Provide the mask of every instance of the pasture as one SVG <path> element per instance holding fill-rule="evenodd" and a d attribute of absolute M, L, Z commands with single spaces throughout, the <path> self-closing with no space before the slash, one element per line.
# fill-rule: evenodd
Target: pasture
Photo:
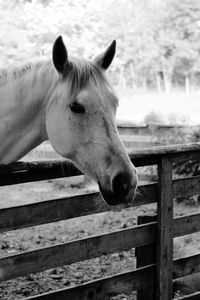
<path fill-rule="evenodd" d="M 158 118 L 156 124 L 168 124 L 175 125 L 179 124 L 186 125 L 195 125 L 199 124 L 199 116 L 200 104 L 199 97 L 200 99 L 200 94 L 199 90 L 188 93 L 183 92 L 185 91 L 176 90 L 170 93 L 156 93 L 152 91 L 147 93 L 135 92 L 130 89 L 126 89 L 116 88 L 120 100 L 120 104 L 117 113 L 117 119 L 122 122 L 126 122 L 128 121 L 133 124 L 146 124 L 145 120 L 147 116 L 153 112 L 157 115 Z"/>

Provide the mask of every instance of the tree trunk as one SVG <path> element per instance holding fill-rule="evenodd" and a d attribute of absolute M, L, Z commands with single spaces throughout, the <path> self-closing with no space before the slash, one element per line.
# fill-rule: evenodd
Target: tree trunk
<path fill-rule="evenodd" d="M 189 93 L 190 91 L 190 85 L 189 76 L 186 76 L 185 79 L 185 87 L 186 93 Z"/>
<path fill-rule="evenodd" d="M 156 72 L 156 81 L 157 89 L 158 93 L 161 93 L 162 92 L 161 81 L 161 77 L 159 72 Z"/>
<path fill-rule="evenodd" d="M 169 74 L 163 73 L 164 84 L 165 88 L 165 93 L 170 93 L 171 91 L 171 76 L 167 75 Z"/>
<path fill-rule="evenodd" d="M 144 92 L 148 91 L 147 90 L 147 72 L 146 69 L 143 75 L 142 86 Z"/>
<path fill-rule="evenodd" d="M 147 82 L 146 73 L 143 78 L 143 91 L 146 92 L 147 90 Z"/>
<path fill-rule="evenodd" d="M 130 67 L 131 81 L 131 85 L 134 91 L 135 89 L 136 91 L 136 84 L 135 77 L 136 79 L 134 68 L 134 66 L 132 62 L 130 63 Z"/>
<path fill-rule="evenodd" d="M 119 83 L 118 83 L 121 88 L 124 88 L 126 85 L 123 72 L 123 67 L 120 67 L 119 70 Z"/>

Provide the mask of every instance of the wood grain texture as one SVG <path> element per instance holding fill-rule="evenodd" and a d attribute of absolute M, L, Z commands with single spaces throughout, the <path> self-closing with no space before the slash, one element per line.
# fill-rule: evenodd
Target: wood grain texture
<path fill-rule="evenodd" d="M 73 176 L 82 174 L 73 164 L 68 161 L 55 160 L 55 161 L 22 162 L 18 162 L 7 165 L 0 165 L 0 186 L 35 181 L 57 178 Z M 143 149 L 138 150 L 134 149 L 129 149 L 128 153 L 132 162 L 133 162 L 135 166 L 143 166 L 148 165 L 157 164 L 162 156 L 169 155 L 169 153 L 174 161 L 185 160 L 191 159 L 200 160 L 200 143 L 190 143 L 190 144 L 154 147 Z"/>
<path fill-rule="evenodd" d="M 133 162 L 135 166 L 141 166 L 148 165 L 157 164 L 162 156 L 164 156 L 171 155 L 172 161 L 175 162 L 182 161 L 186 161 L 189 159 L 200 160 L 200 143 L 189 143 L 187 144 L 181 144 L 164 146 L 152 147 L 144 149 L 128 149 L 128 153 L 132 162 Z"/>
<path fill-rule="evenodd" d="M 193 177 L 189 177 L 173 180 L 173 196 L 174 198 L 181 197 L 185 197 L 189 196 L 196 195 L 200 194 L 200 176 L 195 176 Z"/>
<path fill-rule="evenodd" d="M 130 158 L 136 166 L 159 164 L 159 182 L 145 186 L 143 192 L 138 194 L 132 206 L 151 203 L 158 201 L 158 218 L 157 231 L 155 222 L 150 224 L 110 233 L 59 245 L 36 250 L 0 259 L 0 281 L 47 269 L 61 265 L 75 262 L 136 247 L 154 243 L 156 234 L 157 233 L 157 266 L 147 266 L 134 271 L 127 272 L 91 282 L 79 287 L 49 294 L 28 299 L 105 299 L 109 296 L 137 289 L 147 288 L 154 285 L 156 269 L 157 299 L 162 300 L 171 300 L 172 294 L 172 245 L 173 237 L 195 232 L 200 230 L 200 215 L 194 215 L 180 218 L 173 220 L 173 209 L 172 198 L 198 194 L 200 190 L 200 176 L 172 181 L 172 162 L 185 161 L 191 159 L 200 161 L 200 143 L 180 145 L 157 147 L 152 149 L 133 150 L 129 151 Z M 94 203 L 88 207 L 88 201 L 99 198 L 99 193 L 90 193 L 92 194 L 47 201 L 37 204 L 32 204 L 0 210 L 0 231 L 4 231 L 56 221 L 97 212 Z M 0 164 L 0 186 L 26 182 L 73 176 L 82 174 L 73 164 L 65 161 L 50 162 L 19 162 L 5 166 Z M 174 277 L 184 276 L 199 271 L 200 255 L 174 261 Z M 43 211 L 48 212 L 45 217 Z"/>
<path fill-rule="evenodd" d="M 196 254 L 198 255 L 194 255 L 187 257 L 181 258 L 174 260 L 174 264 L 173 277 L 174 279 L 186 276 L 191 274 L 200 272 L 200 254 Z"/>
<path fill-rule="evenodd" d="M 156 296 L 156 300 L 171 300 L 173 292 L 172 289 L 172 278 L 173 256 L 173 208 L 172 185 L 172 161 L 171 156 L 165 156 L 161 158 L 158 167 L 159 182 L 158 183 L 158 197 L 157 220 L 157 236 L 156 243 L 157 247 L 156 256 L 157 273 Z"/>
<path fill-rule="evenodd" d="M 92 193 L 82 194 L 74 196 L 70 196 L 58 199 L 44 201 L 36 203 L 18 206 L 7 208 L 0 209 L 0 232 L 1 232 L 43 224 L 87 215 L 97 213 L 108 211 L 108 208 L 101 196 L 97 191 Z M 131 204 L 129 202 L 128 207 L 132 206 L 136 206 L 144 204 L 148 204 L 156 202 L 156 198 L 157 184 L 147 184 L 149 185 L 139 186 L 138 188 L 138 192 L 135 199 Z M 125 208 L 127 205 L 121 205 L 121 208 Z M 111 207 L 110 206 L 109 210 L 115 209 Z"/>
<path fill-rule="evenodd" d="M 182 236 L 188 234 L 194 233 L 200 231 L 200 214 L 192 214 L 194 215 L 185 216 L 173 219 L 173 236 L 175 237 Z"/>
<path fill-rule="evenodd" d="M 49 161 L 27 162 L 17 162 L 6 166 L 4 165 L 0 165 L 0 186 L 10 185 L 15 184 L 38 181 L 57 178 L 67 177 L 79 175 L 83 175 L 78 168 L 68 161 L 64 161 L 58 160 L 60 161 Z"/>
<path fill-rule="evenodd" d="M 33 297 L 26 298 L 26 300 L 62 300 L 108 300 L 112 296 L 124 293 L 129 293 L 139 288 L 150 287 L 152 286 L 155 278 L 155 266 L 151 265 L 150 266 L 127 272 L 122 273 L 91 281 L 78 286 L 40 295 Z"/>
<path fill-rule="evenodd" d="M 76 240 L 72 242 L 65 243 L 54 246 L 41 248 L 41 249 L 25 252 L 24 253 L 10 256 L 0 259 L 0 281 L 6 280 L 20 276 L 41 271 L 68 264 L 109 254 L 127 250 L 142 245 L 148 244 L 155 240 L 156 223 L 152 223 L 147 226 L 143 225 L 121 230 L 106 234 L 98 235 L 92 237 Z"/>
<path fill-rule="evenodd" d="M 107 211 L 108 207 L 105 206 L 100 194 L 97 192 L 94 193 L 82 194 L 74 196 L 35 203 L 7 208 L 0 209 L 0 232 L 43 224 L 91 214 Z M 175 180 L 173 182 L 173 197 L 177 197 L 185 195 L 194 195 L 200 192 L 200 176 Z M 157 202 L 157 184 L 155 183 L 145 185 L 138 186 L 138 192 L 133 202 L 128 204 L 128 206 L 136 206 L 153 203 Z M 179 230 L 182 222 L 182 231 L 177 235 L 182 235 L 200 230 L 200 224 L 198 216 L 194 215 L 185 219 L 184 218 L 177 221 L 179 225 Z M 101 209 L 97 208 L 96 203 L 102 202 Z M 122 209 L 127 206 L 121 205 Z M 113 210 L 111 206 L 109 210 Z M 188 231 L 190 225 L 191 229 Z M 196 224 L 195 222 L 196 217 Z"/>
<path fill-rule="evenodd" d="M 155 243 L 156 229 L 156 222 L 155 222 L 142 225 L 102 235 L 98 235 L 88 238 L 51 247 L 47 247 L 32 251 L 0 259 L 0 268 L 2 272 L 0 274 L 0 281 L 9 279 L 31 273 L 37 272 L 59 266 L 63 264 L 68 264 L 82 260 L 97 257 L 104 254 L 108 254 L 131 249 L 131 248 L 143 246 Z M 187 216 L 175 219 L 173 223 L 173 233 L 174 237 L 200 230 L 200 214 L 197 215 Z M 179 270 L 180 276 L 184 276 L 184 274 L 189 272 L 183 271 L 183 274 Z M 151 259 L 150 254 L 148 254 L 148 259 Z M 191 259 L 191 269 L 193 262 L 191 257 Z M 176 268 L 183 269 L 184 268 L 180 266 Z M 183 267 L 184 265 L 183 260 L 182 265 Z M 195 259 L 194 263 L 196 263 Z"/>
<path fill-rule="evenodd" d="M 107 211 L 108 207 L 104 205 L 104 201 L 101 199 L 101 195 L 97 192 L 94 193 L 82 194 L 74 196 L 51 200 L 30 204 L 1 209 L 0 210 L 0 232 L 43 224 L 91 214 Z M 177 197 L 185 195 L 192 195 L 200 192 L 200 176 L 175 180 L 173 182 L 173 197 Z M 129 207 L 153 203 L 157 202 L 157 184 L 155 183 L 145 185 L 138 186 L 138 192 L 133 202 L 128 204 Z M 179 225 L 179 230 L 182 222 L 182 231 L 177 235 L 183 235 L 187 233 L 195 232 L 199 229 L 200 223 L 197 216 L 196 215 L 184 219 L 184 218 L 177 221 Z M 96 203 L 102 203 L 101 209 L 97 208 Z M 127 206 L 121 205 L 122 209 Z M 113 210 L 111 206 L 109 210 Z M 188 231 L 190 225 L 191 229 Z M 196 224 L 195 222 L 196 217 Z"/>
<path fill-rule="evenodd" d="M 176 298 L 176 300 L 199 300 L 200 298 L 200 292 L 199 292 L 189 295 Z"/>
<path fill-rule="evenodd" d="M 100 193 L 94 192 L 95 193 L 82 194 L 74 196 L 70 196 L 57 199 L 49 200 L 36 203 L 29 204 L 23 205 L 7 208 L 0 209 L 0 232 L 1 232 L 33 226 L 72 218 L 100 212 L 107 210 L 107 206 L 103 205 L 101 211 L 97 207 L 97 203 L 103 202 Z"/>
<path fill-rule="evenodd" d="M 138 247 L 135 249 L 136 263 L 136 267 L 138 268 L 155 263 L 156 249 L 156 248 L 155 244 L 151 244 L 147 245 Z M 153 288 L 148 288 L 150 287 L 146 288 L 140 289 L 137 292 L 137 300 L 154 300 L 155 298 L 155 287 Z M 157 221 L 157 215 L 152 216 L 148 216 L 144 215 L 146 216 L 138 216 L 137 223 L 139 225 Z"/>

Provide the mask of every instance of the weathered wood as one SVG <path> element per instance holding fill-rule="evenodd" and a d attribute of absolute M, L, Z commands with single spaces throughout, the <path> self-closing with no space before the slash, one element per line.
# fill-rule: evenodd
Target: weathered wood
<path fill-rule="evenodd" d="M 73 164 L 68 161 L 39 161 L 37 162 L 17 162 L 6 166 L 4 165 L 0 165 L 0 186 L 16 184 L 44 180 L 58 178 L 74 176 L 83 174 Z"/>
<path fill-rule="evenodd" d="M 104 204 L 102 199 L 100 193 L 96 192 L 92 192 L 94 193 L 82 194 L 74 196 L 70 196 L 62 198 L 23 205 L 12 207 L 0 209 L 0 232 L 8 231 L 10 230 L 24 228 L 37 225 L 78 217 L 94 213 L 97 213 L 107 210 L 107 205 L 102 205 Z M 102 203 L 101 207 L 102 207 L 101 211 L 97 207 L 97 203 Z"/>
<path fill-rule="evenodd" d="M 191 274 L 200 272 L 200 254 L 196 254 L 198 255 L 194 255 L 187 257 L 181 258 L 174 260 L 173 278 L 175 279 L 176 278 L 183 277 Z"/>
<path fill-rule="evenodd" d="M 62 161 L 53 161 L 27 162 L 19 162 L 13 163 L 9 165 L 0 165 L 0 186 L 21 183 L 65 177 L 80 175 L 81 173 L 73 164 L 68 161 Z M 130 157 L 135 166 L 140 166 L 156 164 L 159 162 L 160 157 L 171 154 L 173 161 L 182 160 L 186 160 L 191 159 L 200 160 L 199 149 L 200 151 L 200 143 L 192 143 L 188 144 L 168 146 L 154 147 L 143 149 L 142 150 L 130 149 L 128 151 Z"/>
<path fill-rule="evenodd" d="M 144 246 L 138 247 L 135 249 L 136 263 L 136 267 L 138 268 L 142 267 L 146 265 L 149 265 L 155 262 L 155 258 L 156 254 L 155 244 L 150 244 Z M 139 289 L 137 292 L 137 300 L 154 300 L 155 298 L 155 285 L 154 288 L 149 289 L 151 288 L 145 289 L 147 288 Z M 158 219 L 157 218 L 156 216 L 150 216 L 144 215 L 146 216 L 139 216 L 137 220 L 137 224 L 139 225 L 148 223 L 153 222 L 154 222 Z"/>
<path fill-rule="evenodd" d="M 184 295 L 192 294 L 197 292 L 200 291 L 200 273 L 198 272 L 199 273 L 195 273 L 173 280 L 173 292 L 174 294 L 179 291 Z"/>
<path fill-rule="evenodd" d="M 194 215 L 185 216 L 177 218 L 174 219 L 173 224 L 173 233 L 174 237 L 182 236 L 188 234 L 194 233 L 200 231 L 200 214 L 192 214 Z"/>
<path fill-rule="evenodd" d="M 157 219 L 157 238 L 156 242 L 157 246 L 156 254 L 157 260 L 157 274 L 156 295 L 156 299 L 161 300 L 171 300 L 173 291 L 172 290 L 172 277 L 173 255 L 173 209 L 172 186 L 172 161 L 171 156 L 161 157 L 158 167 L 159 182 L 158 183 L 158 196 Z"/>
<path fill-rule="evenodd" d="M 174 158 L 174 154 L 178 155 L 181 153 L 187 154 L 188 152 L 193 153 L 191 152 L 197 153 L 195 152 L 200 151 L 200 143 L 187 143 L 185 144 L 178 144 L 174 145 L 160 146 L 152 147 L 144 149 L 128 149 L 128 153 L 130 154 L 132 159 L 135 159 L 144 157 L 148 156 L 150 157 L 154 155 L 155 156 L 160 156 L 171 155 L 172 159 Z"/>
<path fill-rule="evenodd" d="M 189 177 L 185 178 L 177 179 L 173 181 L 173 197 L 177 198 L 178 197 L 185 197 L 200 194 L 200 176 L 195 176 L 193 177 Z"/>
<path fill-rule="evenodd" d="M 159 163 L 159 178 L 158 191 L 156 184 L 148 185 L 145 189 L 151 191 L 151 197 L 147 197 L 140 194 L 137 196 L 133 206 L 158 201 L 158 229 L 157 233 L 158 237 L 159 245 L 157 249 L 157 272 L 158 300 L 169 300 L 171 292 L 172 254 L 172 235 L 177 236 L 193 232 L 199 230 L 199 215 L 185 217 L 172 221 L 173 216 L 172 201 L 172 196 L 191 195 L 198 194 L 200 181 L 199 177 L 190 178 L 174 181 L 172 187 L 171 170 L 171 161 L 175 162 L 190 159 L 200 160 L 200 142 L 195 144 L 170 146 L 171 147 L 157 147 L 152 150 L 148 149 L 130 152 L 130 157 L 136 166 L 140 166 Z M 128 249 L 150 243 L 155 242 L 156 227 L 156 223 L 136 228 L 127 229 L 129 231 L 108 234 L 73 242 L 29 252 L 1 259 L 0 265 L 2 280 L 8 279 L 19 276 L 57 266 L 81 260 Z M 12 184 L 40 180 L 72 176 L 80 174 L 79 170 L 70 163 L 58 161 L 56 162 L 24 163 L 20 162 L 6 166 L 0 166 L 0 185 Z M 18 222 L 14 215 L 17 211 L 17 207 L 1 210 L 4 220 L 9 217 L 12 210 L 13 218 L 9 224 L 9 219 L 3 230 L 7 230 L 55 221 L 63 219 L 73 217 L 96 212 L 93 204 L 88 210 L 84 208 L 74 211 L 68 209 L 74 199 L 70 199 L 66 205 L 64 199 L 59 199 L 60 206 L 56 212 L 55 206 L 57 202 L 45 201 L 44 206 L 48 212 L 48 205 L 50 205 L 49 216 L 43 221 L 36 206 L 22 206 L 27 217 L 25 221 L 25 226 L 22 225 L 23 221 Z M 185 258 L 181 261 L 184 267 L 179 266 L 180 262 L 174 261 L 175 270 L 178 265 L 181 270 L 175 272 L 183 275 L 199 270 L 199 257 Z M 132 278 L 128 280 L 131 289 L 139 289 L 147 287 L 150 277 L 153 285 L 153 278 L 149 275 L 146 282 L 136 284 Z M 95 294 L 108 281 L 103 281 L 103 285 L 97 287 L 97 291 L 92 289 L 88 295 L 87 286 L 85 290 L 86 299 L 97 299 L 97 295 L 101 296 L 101 292 Z M 121 291 L 127 292 L 127 287 L 123 280 L 120 288 L 116 283 L 113 288 L 113 295 L 117 294 Z M 76 298 L 69 291 L 69 297 L 64 293 L 61 299 L 83 299 L 82 292 L 75 292 Z M 105 297 L 112 294 L 102 292 Z M 83 196 L 85 205 L 87 205 L 87 199 Z M 99 193 L 94 193 L 94 197 L 99 197 Z M 76 205 L 81 200 L 77 196 Z M 30 208 L 34 208 L 32 216 Z M 113 282 L 113 276 L 110 280 Z"/>
<path fill-rule="evenodd" d="M 63 220 L 76 217 L 84 216 L 90 214 L 98 213 L 108 211 L 108 207 L 102 199 L 100 193 L 96 192 L 91 193 L 83 194 L 73 196 L 66 197 L 62 198 L 24 205 L 7 208 L 0 209 L 0 232 L 7 231 L 15 229 L 24 228 L 37 225 Z M 132 203 L 127 204 L 129 207 L 134 206 L 152 203 L 156 201 L 157 184 L 149 184 L 149 185 L 139 186 L 138 191 L 136 197 Z M 126 203 L 125 205 L 121 205 L 122 208 L 126 207 Z M 110 207 L 109 210 L 113 210 L 113 207 Z"/>
<path fill-rule="evenodd" d="M 157 183 L 149 183 L 151 184 L 139 185 L 138 186 L 135 198 L 129 205 L 130 206 L 141 206 L 139 205 L 149 204 L 157 202 Z"/>
<path fill-rule="evenodd" d="M 176 300 L 199 300 L 200 298 L 200 292 L 199 292 L 189 295 L 184 296 L 176 298 Z"/>
<path fill-rule="evenodd" d="M 6 280 L 31 273 L 33 273 L 60 266 L 66 264 L 70 264 L 76 262 L 109 254 L 130 249 L 142 245 L 148 244 L 155 240 L 156 223 L 152 223 L 147 226 L 143 225 L 117 231 L 107 234 L 98 235 L 54 246 L 48 247 L 11 256 L 0 259 L 0 281 Z"/>
<path fill-rule="evenodd" d="M 156 222 L 154 222 L 149 224 L 125 229 L 107 234 L 99 235 L 92 237 L 51 247 L 47 247 L 40 249 L 11 256 L 0 259 L 0 269 L 2 270 L 0 280 L 1 281 L 28 274 L 59 266 L 64 264 L 68 264 L 91 258 L 97 257 L 104 254 L 108 254 L 116 252 L 128 250 L 135 247 L 144 246 L 150 244 L 155 243 L 156 227 Z M 180 235 L 190 233 L 195 230 L 198 231 L 200 222 L 198 224 L 199 215 L 192 216 L 188 216 L 175 219 L 173 223 L 175 237 Z M 175 269 L 178 273 L 179 277 L 188 274 L 189 271 L 181 272 L 185 263 L 187 263 L 187 270 L 189 267 L 194 269 L 192 259 L 197 259 L 194 261 L 196 269 L 200 264 L 199 257 L 192 257 L 190 262 L 182 260 L 181 265 L 177 265 Z M 152 262 L 154 261 L 149 252 L 148 257 Z M 188 229 L 187 224 L 189 224 Z"/>
<path fill-rule="evenodd" d="M 199 152 L 200 150 L 200 143 L 189 143 L 187 144 L 182 144 L 166 146 L 153 147 L 144 149 L 129 149 L 127 150 L 131 160 L 134 164 L 135 166 L 139 166 L 157 164 L 162 156 L 171 155 L 172 160 L 173 162 L 182 161 L 186 161 L 189 159 L 198 160 L 199 162 L 200 158 Z"/>
<path fill-rule="evenodd" d="M 8 208 L 0 209 L 0 232 L 32 226 L 72 218 L 100 212 L 107 211 L 107 207 L 104 203 L 99 193 L 90 193 L 86 194 L 51 200 Z M 127 206 L 134 206 L 153 203 L 157 201 L 157 183 L 151 183 L 153 184 L 143 185 L 138 187 L 138 191 L 136 197 L 132 203 Z M 195 194 L 199 188 L 200 185 L 195 187 L 188 192 L 188 188 L 193 186 L 193 179 L 196 185 L 199 180 L 199 176 L 192 178 L 184 179 L 182 184 L 182 179 L 173 181 L 173 193 L 175 197 L 180 196 L 184 193 L 189 194 Z M 178 235 L 182 235 L 200 230 L 200 223 L 198 215 L 195 215 L 187 218 L 177 219 L 178 227 L 181 231 Z M 96 207 L 97 202 L 102 202 L 101 209 Z M 191 225 L 191 230 L 188 229 Z M 111 206 L 110 210 L 112 210 Z"/>
<path fill-rule="evenodd" d="M 129 293 L 140 288 L 148 287 L 152 286 L 155 279 L 155 265 L 150 265 L 150 266 L 127 272 L 120 273 L 116 275 L 108 276 L 104 278 L 95 280 L 81 285 L 52 292 L 40 295 L 27 298 L 24 300 L 73 300 L 107 300 L 111 297 L 120 294 L 125 293 Z"/>
<path fill-rule="evenodd" d="M 142 246 L 155 243 L 156 225 L 155 222 L 149 224 L 118 231 L 108 234 L 96 236 L 78 241 L 71 242 L 60 245 L 49 247 L 4 258 L 0 259 L 0 266 L 3 276 L 0 280 L 4 280 L 13 278 L 16 276 L 21 276 L 32 272 L 36 272 L 62 265 L 63 263 L 67 264 L 95 257 L 102 255 L 130 249 L 130 248 Z M 173 231 L 174 237 L 199 231 L 200 227 L 200 214 L 196 215 L 178 218 L 173 221 Z M 149 252 L 148 259 L 152 259 Z M 181 272 L 180 276 L 184 276 Z M 191 260 L 191 267 L 193 263 Z M 12 265 L 12 268 L 8 267 Z M 184 266 L 183 261 L 182 264 Z"/>
<path fill-rule="evenodd" d="M 182 163 L 190 161 L 194 161 L 199 162 L 200 160 L 200 152 L 198 151 L 193 151 L 189 152 L 183 152 L 177 153 L 174 155 L 173 156 L 173 162 L 176 163 Z"/>

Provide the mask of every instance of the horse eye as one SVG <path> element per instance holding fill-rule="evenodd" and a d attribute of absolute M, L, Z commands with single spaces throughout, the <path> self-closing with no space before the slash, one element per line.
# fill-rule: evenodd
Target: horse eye
<path fill-rule="evenodd" d="M 85 108 L 80 104 L 76 102 L 72 103 L 69 105 L 71 111 L 75 113 L 85 113 Z"/>

